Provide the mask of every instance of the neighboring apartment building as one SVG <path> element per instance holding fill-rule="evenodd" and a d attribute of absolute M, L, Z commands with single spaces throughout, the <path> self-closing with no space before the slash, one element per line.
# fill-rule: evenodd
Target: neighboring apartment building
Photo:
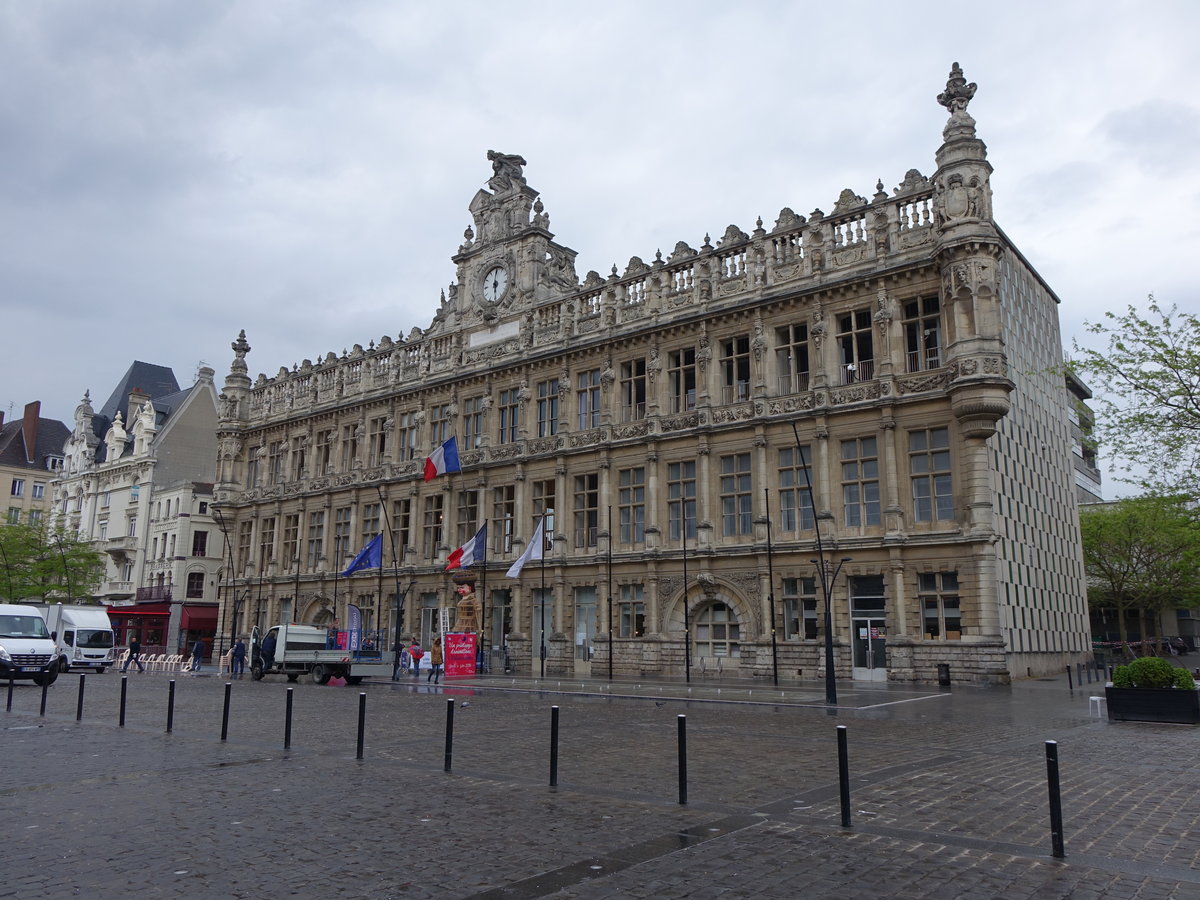
<path fill-rule="evenodd" d="M 489 152 L 494 175 L 468 206 L 474 219 L 455 255 L 457 278 L 428 327 L 249 379 L 243 332 L 220 399 L 217 493 L 234 551 L 235 596 L 257 596 L 250 622 L 343 620 L 352 597 L 371 625 L 394 629 L 396 592 L 404 593 L 403 631 L 426 640 L 456 599 L 446 555 L 488 524 L 488 563 L 472 571 L 483 606 L 485 644 L 524 672 L 583 673 L 630 675 L 818 678 L 824 661 L 824 596 L 814 563 L 818 524 L 831 568 L 834 653 L 839 679 L 932 681 L 945 663 L 955 681 L 995 682 L 1049 672 L 1086 656 L 1089 638 L 1073 471 L 1070 398 L 1062 383 L 1057 298 L 992 220 L 991 168 L 967 107 L 975 91 L 955 65 L 940 101 L 950 113 L 931 178 L 911 168 L 890 194 L 879 184 L 870 200 L 845 189 L 829 213 L 782 211 L 770 229 L 728 227 L 718 240 L 631 260 L 622 273 L 575 275 L 576 252 L 556 242 L 521 157 Z M 391 538 L 384 570 L 336 578 L 354 553 L 380 530 Z M 458 440 L 463 473 L 422 481 L 422 458 L 452 435 Z M 513 581 L 503 575 L 546 516 L 546 556 Z"/>
<path fill-rule="evenodd" d="M 0 490 L 4 490 L 7 500 L 3 521 L 10 524 L 37 524 L 42 521 L 50 502 L 46 487 L 63 466 L 62 448 L 70 430 L 62 421 L 40 417 L 40 401 L 33 401 L 25 406 L 22 418 L 4 423 L 4 414 L 0 411 Z"/>
<path fill-rule="evenodd" d="M 1091 390 L 1072 372 L 1066 372 L 1066 386 L 1072 400 L 1070 407 L 1070 418 L 1073 454 L 1074 475 L 1078 504 L 1100 503 L 1104 501 L 1102 490 L 1102 477 L 1097 464 L 1096 442 L 1094 437 L 1095 419 L 1094 414 L 1086 401 L 1092 398 Z"/>
<path fill-rule="evenodd" d="M 137 634 L 147 652 L 175 652 L 197 638 L 211 639 L 216 630 L 217 594 L 223 546 L 210 511 L 216 452 L 216 395 L 212 369 L 200 368 L 195 385 L 182 391 L 169 368 L 135 361 L 97 414 L 87 393 L 75 412 L 74 427 L 63 445 L 64 469 L 52 485 L 55 517 L 103 552 L 107 569 L 96 598 L 109 605 L 120 643 Z"/>

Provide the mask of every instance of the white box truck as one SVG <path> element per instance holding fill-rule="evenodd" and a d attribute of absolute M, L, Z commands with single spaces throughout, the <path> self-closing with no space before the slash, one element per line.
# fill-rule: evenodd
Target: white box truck
<path fill-rule="evenodd" d="M 33 606 L 9 604 L 0 604 L 0 680 L 19 679 L 29 679 L 40 685 L 54 683 L 59 673 L 56 649 L 40 610 Z"/>
<path fill-rule="evenodd" d="M 348 684 L 355 685 L 370 676 L 392 678 L 392 662 L 384 660 L 378 650 L 351 650 L 329 647 L 328 631 L 320 627 L 292 624 L 273 626 L 262 636 L 256 626 L 252 631 L 248 654 L 251 676 L 258 681 L 266 674 L 285 674 L 290 682 L 294 682 L 303 674 L 308 674 L 315 683 L 324 684 L 334 677 L 345 678 Z"/>
<path fill-rule="evenodd" d="M 73 668 L 103 673 L 106 668 L 116 664 L 114 634 L 106 607 L 94 605 L 66 605 L 59 604 L 39 606 L 42 610 L 48 629 L 55 635 L 59 669 L 64 673 Z"/>

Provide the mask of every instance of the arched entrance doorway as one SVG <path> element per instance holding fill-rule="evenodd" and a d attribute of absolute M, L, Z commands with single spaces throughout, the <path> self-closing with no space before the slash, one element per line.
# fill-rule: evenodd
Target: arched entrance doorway
<path fill-rule="evenodd" d="M 737 591 L 702 574 L 687 592 L 689 636 L 689 651 L 693 669 L 702 672 L 733 670 L 738 668 L 742 642 L 754 637 L 755 621 L 751 607 Z M 673 605 L 667 618 L 666 629 L 669 635 L 681 636 L 685 629 L 684 600 L 682 594 Z"/>

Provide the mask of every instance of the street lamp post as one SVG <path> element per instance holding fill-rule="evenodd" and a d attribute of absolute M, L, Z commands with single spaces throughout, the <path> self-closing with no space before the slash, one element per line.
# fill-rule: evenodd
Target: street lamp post
<path fill-rule="evenodd" d="M 64 576 L 66 581 L 68 593 L 68 603 L 72 602 L 73 595 L 73 591 L 71 583 L 69 569 L 66 558 L 64 549 L 62 544 L 61 535 L 56 533 L 54 537 L 58 547 L 64 570 Z"/>

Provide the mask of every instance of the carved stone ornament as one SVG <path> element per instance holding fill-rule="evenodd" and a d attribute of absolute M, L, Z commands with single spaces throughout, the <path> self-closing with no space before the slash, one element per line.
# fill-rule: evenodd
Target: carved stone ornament
<path fill-rule="evenodd" d="M 804 225 L 807 220 L 803 215 L 797 215 L 792 209 L 785 207 L 780 212 L 774 226 L 773 231 L 777 232 L 794 229 Z"/>
<path fill-rule="evenodd" d="M 956 60 L 952 65 L 945 91 L 938 95 L 937 102 L 942 105 L 953 114 L 964 111 L 976 92 L 977 87 L 975 83 L 967 83 L 959 64 Z"/>
<path fill-rule="evenodd" d="M 830 215 L 838 215 L 850 212 L 864 207 L 868 205 L 866 199 L 856 194 L 849 188 L 845 188 L 841 192 L 837 201 Z"/>

